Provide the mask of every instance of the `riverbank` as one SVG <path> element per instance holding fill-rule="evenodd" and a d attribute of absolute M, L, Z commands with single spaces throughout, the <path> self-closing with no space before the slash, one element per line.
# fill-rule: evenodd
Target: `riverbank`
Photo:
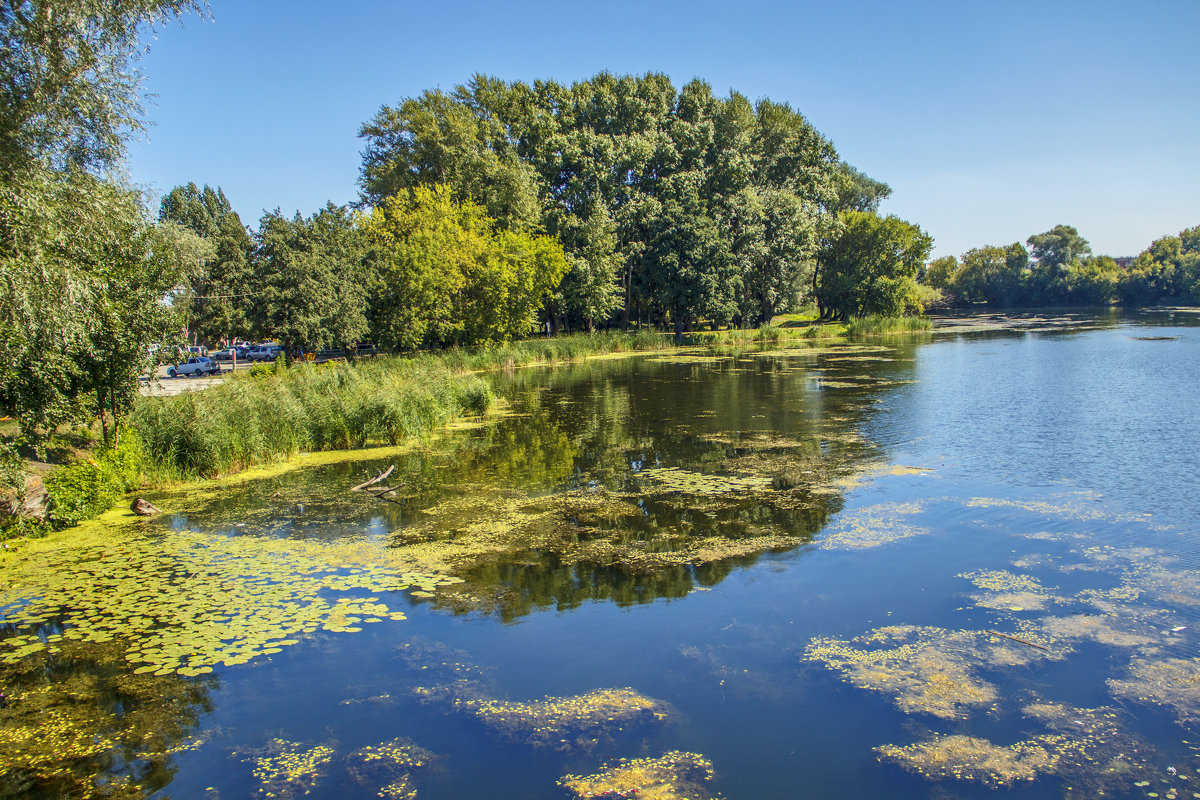
<path fill-rule="evenodd" d="M 79 445 L 54 469 L 44 464 L 31 491 L 46 492 L 40 505 L 46 517 L 34 523 L 18 521 L 0 529 L 0 538 L 34 535 L 96 517 L 134 492 L 184 486 L 194 489 L 201 480 L 226 480 L 249 469 L 289 462 L 301 453 L 351 451 L 387 446 L 423 437 L 453 422 L 482 416 L 494 402 L 482 373 L 502 369 L 578 362 L 586 359 L 695 348 L 772 345 L 791 340 L 830 342 L 853 336 L 928 329 L 928 320 L 866 320 L 846 325 L 821 323 L 809 312 L 780 317 L 762 328 L 688 332 L 677 346 L 670 334 L 645 329 L 629 333 L 572 334 L 509 343 L 486 348 L 458 349 L 326 364 L 260 365 L 218 381 L 206 380 L 194 390 L 140 398 L 125 425 L 123 442 L 116 450 L 88 447 L 88 436 L 76 436 Z"/>

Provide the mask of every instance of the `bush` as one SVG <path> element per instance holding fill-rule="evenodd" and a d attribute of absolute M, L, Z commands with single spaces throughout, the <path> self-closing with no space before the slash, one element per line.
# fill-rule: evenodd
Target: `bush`
<path fill-rule="evenodd" d="M 74 524 L 101 514 L 122 498 L 124 494 L 140 485 L 146 464 L 146 454 L 141 441 L 134 432 L 125 432 L 114 448 L 97 452 L 94 457 L 57 468 L 45 476 L 44 483 L 50 499 L 49 520 L 59 526 Z"/>

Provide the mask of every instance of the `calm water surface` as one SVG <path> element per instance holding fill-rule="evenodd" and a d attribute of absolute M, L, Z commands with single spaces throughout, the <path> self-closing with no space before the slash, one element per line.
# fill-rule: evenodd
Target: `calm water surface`
<path fill-rule="evenodd" d="M 317 541 L 376 539 L 401 547 L 523 530 L 518 546 L 460 558 L 461 585 L 413 596 L 411 590 L 362 592 L 408 614 L 345 632 L 318 630 L 293 645 L 187 680 L 201 695 L 171 710 L 183 741 L 197 741 L 139 777 L 152 796 L 230 798 L 262 796 L 555 798 L 572 796 L 555 782 L 566 775 L 595 775 L 616 762 L 684 750 L 711 760 L 715 775 L 704 790 L 729 798 L 862 797 L 1200 797 L 1200 538 L 1200 425 L 1200 316 L 1179 313 L 1090 320 L 1017 332 L 935 334 L 921 340 L 841 348 L 638 357 L 556 369 L 526 369 L 496 380 L 512 415 L 426 450 L 387 460 L 320 467 L 238 488 L 161 523 L 175 533 Z M 661 715 L 583 726 L 550 738 L 533 729 L 489 725 L 478 709 L 625 687 L 660 704 Z M 401 737 L 434 755 L 401 788 L 354 765 L 355 752 Z M 265 784 L 258 756 L 315 752 L 316 768 Z M 393 462 L 392 499 L 348 496 L 344 490 Z M 21 784 L 13 774 L 0 796 L 54 796 L 45 783 Z M 138 768 L 117 757 L 102 763 L 116 775 Z M 71 627 L 71 609 L 62 609 L 57 631 Z"/>

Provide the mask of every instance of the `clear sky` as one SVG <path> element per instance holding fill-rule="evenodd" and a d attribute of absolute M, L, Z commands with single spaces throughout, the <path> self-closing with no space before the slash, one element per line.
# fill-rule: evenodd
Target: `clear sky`
<path fill-rule="evenodd" d="M 362 143 L 357 129 L 380 108 L 435 87 L 451 89 L 477 72 L 525 82 L 545 77 L 568 83 L 606 70 L 618 74 L 667 73 L 678 86 L 700 76 L 721 96 L 735 90 L 749 97 L 789 102 L 834 144 L 844 159 L 894 189 L 880 210 L 916 222 L 935 238 L 935 255 L 958 255 L 971 247 L 1020 241 L 1060 223 L 1075 225 L 1097 253 L 1133 256 L 1157 238 L 1200 224 L 1200 0 L 1147 1 L 861 0 L 706 2 L 702 0 L 572 0 L 481 2 L 210 0 L 213 19 L 159 30 L 143 63 L 152 129 L 130 149 L 130 178 L 158 195 L 188 181 L 222 187 L 245 222 L 253 227 L 264 210 L 311 213 L 326 204 L 355 201 Z"/>

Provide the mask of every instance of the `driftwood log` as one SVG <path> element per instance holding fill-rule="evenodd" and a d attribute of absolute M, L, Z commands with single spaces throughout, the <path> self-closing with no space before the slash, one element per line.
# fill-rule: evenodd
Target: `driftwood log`
<path fill-rule="evenodd" d="M 353 492 L 360 491 L 381 482 L 391 475 L 395 468 L 394 463 L 385 471 L 378 474 L 373 478 L 350 489 Z"/>

